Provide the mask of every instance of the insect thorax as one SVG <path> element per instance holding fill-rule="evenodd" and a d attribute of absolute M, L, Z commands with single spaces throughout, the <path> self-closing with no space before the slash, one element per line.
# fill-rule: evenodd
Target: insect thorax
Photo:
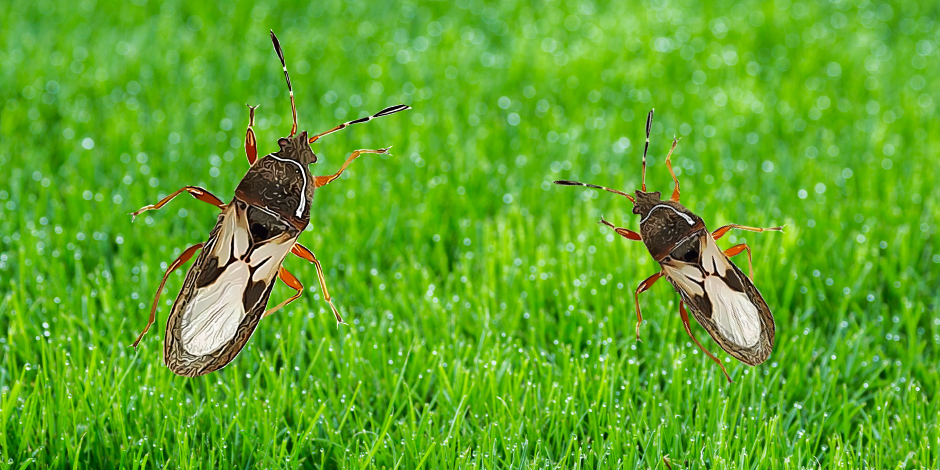
<path fill-rule="evenodd" d="M 673 248 L 669 254 L 670 257 L 681 262 L 697 265 L 701 263 L 702 255 L 702 231 L 697 231 L 680 242 Z"/>
<path fill-rule="evenodd" d="M 634 212 L 641 215 L 640 232 L 644 243 L 653 257 L 658 261 L 666 256 L 681 242 L 687 238 L 694 232 L 704 228 L 704 223 L 701 218 L 692 213 L 678 202 L 659 199 L 660 192 L 648 193 L 637 191 L 637 197 Z"/>
<path fill-rule="evenodd" d="M 236 189 L 236 196 L 247 203 L 261 208 L 274 215 L 278 216 L 299 230 L 303 230 L 310 221 L 310 207 L 314 192 L 314 182 L 307 165 L 316 159 L 307 142 L 306 133 L 302 132 L 294 139 L 282 138 L 279 142 L 281 149 L 277 152 L 264 156 L 254 163 Z"/>
<path fill-rule="evenodd" d="M 289 223 L 277 214 L 273 214 L 260 207 L 253 205 L 249 205 L 239 200 L 237 204 L 245 204 L 242 208 L 245 212 L 251 239 L 255 244 L 278 237 L 286 232 L 289 237 L 295 238 L 299 236 L 300 230 Z"/>

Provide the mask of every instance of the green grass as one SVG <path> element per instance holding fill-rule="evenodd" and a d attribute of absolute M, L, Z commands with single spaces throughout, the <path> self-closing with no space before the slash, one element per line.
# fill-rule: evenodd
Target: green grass
<path fill-rule="evenodd" d="M 68 2 L 37 1 L 6 4 L 0 51 L 0 468 L 663 468 L 666 454 L 675 468 L 936 468 L 940 459 L 940 349 L 938 134 L 940 9 L 933 2 L 732 2 L 706 7 L 697 2 L 457 2 L 271 4 L 83 0 Z M 263 154 L 290 128 L 286 88 L 266 31 L 278 32 L 292 74 L 301 128 L 313 132 L 402 101 L 415 109 L 332 135 L 316 145 L 315 174 L 332 174 L 351 150 L 393 145 L 393 156 L 364 156 L 339 180 L 316 193 L 311 230 L 300 238 L 324 263 L 329 287 L 350 325 L 338 328 L 319 294 L 314 267 L 293 257 L 285 264 L 309 289 L 299 301 L 264 321 L 239 358 L 219 372 L 195 379 L 178 378 L 161 364 L 165 319 L 185 271 L 170 276 L 156 325 L 137 351 L 128 347 L 144 324 L 162 272 L 183 248 L 206 239 L 217 211 L 186 196 L 132 223 L 128 213 L 185 185 L 201 185 L 228 201 L 247 167 L 242 146 L 248 103 L 260 105 L 256 130 Z M 643 296 L 642 343 L 634 339 L 633 289 L 657 268 L 643 248 L 596 224 L 601 214 L 618 225 L 638 229 L 628 201 L 610 194 L 549 185 L 555 179 L 577 179 L 630 190 L 638 188 L 645 113 L 655 108 L 648 185 L 667 194 L 672 185 L 662 160 L 674 134 L 683 137 L 675 155 L 685 203 L 714 229 L 723 224 L 788 225 L 785 234 L 731 233 L 720 246 L 747 241 L 753 248 L 757 284 L 775 314 L 777 339 L 771 359 L 755 369 L 726 360 L 733 384 L 689 342 L 678 314 L 678 296 L 662 281 Z M 721 351 L 696 324 L 693 330 L 712 352 Z M 274 301 L 291 294 L 280 284 Z"/>

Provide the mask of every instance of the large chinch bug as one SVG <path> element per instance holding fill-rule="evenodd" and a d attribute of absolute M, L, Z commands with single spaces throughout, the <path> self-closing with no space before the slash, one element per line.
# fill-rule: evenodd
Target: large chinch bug
<path fill-rule="evenodd" d="M 639 303 L 639 294 L 650 288 L 658 279 L 665 276 L 681 296 L 679 307 L 681 319 L 687 333 L 699 348 L 720 366 L 729 382 L 730 377 L 721 362 L 701 345 L 692 333 L 685 305 L 687 304 L 698 322 L 703 326 L 723 350 L 746 365 L 755 366 L 765 361 L 770 354 L 775 341 L 775 324 L 769 308 L 753 283 L 750 248 L 743 242 L 722 252 L 714 242 L 733 228 L 758 232 L 769 231 L 782 231 L 782 227 L 756 228 L 734 224 L 726 225 L 709 234 L 703 220 L 679 203 L 680 194 L 679 185 L 670 158 L 679 140 L 674 140 L 665 162 L 675 184 L 670 200 L 661 200 L 661 192 L 646 192 L 646 161 L 653 114 L 651 109 L 646 124 L 646 142 L 643 154 L 641 189 L 633 195 L 609 188 L 567 180 L 555 181 L 558 185 L 583 186 L 608 191 L 625 197 L 633 203 L 633 213 L 641 216 L 639 233 L 615 225 L 602 218 L 600 222 L 608 226 L 625 239 L 643 242 L 651 255 L 661 266 L 661 271 L 644 280 L 635 291 L 635 299 L 637 320 L 636 335 L 639 341 L 639 330 L 642 319 Z M 728 258 L 747 250 L 750 276 L 746 276 Z"/>
<path fill-rule="evenodd" d="M 307 166 L 318 161 L 310 145 L 322 137 L 352 125 L 408 109 L 405 105 L 391 106 L 371 116 L 347 122 L 310 138 L 305 131 L 298 134 L 297 112 L 290 80 L 281 46 L 272 30 L 271 39 L 282 65 L 290 96 L 293 125 L 289 136 L 278 140 L 279 150 L 258 159 L 257 143 L 253 129 L 255 108 L 249 105 L 249 121 L 245 142 L 246 155 L 251 166 L 236 188 L 234 197 L 228 205 L 202 187 L 187 186 L 131 214 L 135 217 L 145 211 L 159 209 L 184 191 L 201 201 L 211 204 L 222 210 L 208 240 L 188 248 L 169 266 L 157 291 L 147 325 L 134 343 L 135 348 L 154 322 L 160 294 L 169 275 L 203 249 L 189 270 L 168 319 L 164 347 L 164 362 L 174 373 L 185 376 L 200 376 L 224 367 L 242 350 L 262 318 L 272 314 L 301 296 L 303 285 L 281 265 L 289 252 L 315 264 L 324 299 L 328 302 L 338 323 L 344 323 L 327 290 L 321 265 L 312 252 L 296 241 L 310 221 L 310 211 L 314 190 L 337 179 L 352 161 L 362 154 L 384 154 L 388 149 L 358 150 L 352 153 L 336 173 L 328 176 L 313 176 Z M 276 276 L 297 292 L 271 309 L 266 309 Z"/>

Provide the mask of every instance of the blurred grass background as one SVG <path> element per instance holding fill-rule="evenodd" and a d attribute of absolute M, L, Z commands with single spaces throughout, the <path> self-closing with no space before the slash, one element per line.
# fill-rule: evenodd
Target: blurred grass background
<path fill-rule="evenodd" d="M 937 362 L 940 356 L 938 213 L 938 4 L 931 2 L 812 1 L 738 2 L 649 1 L 423 2 L 228 2 L 43 0 L 6 3 L 0 37 L 0 462 L 2 468 L 664 468 L 667 454 L 674 468 L 933 468 L 940 446 Z M 329 286 L 350 325 L 338 328 L 320 296 L 313 267 L 291 257 L 285 264 L 309 289 L 299 301 L 264 321 L 241 356 L 219 373 L 196 379 L 177 378 L 162 365 L 162 334 L 184 271 L 170 277 L 156 325 L 136 352 L 128 346 L 146 322 L 150 301 L 165 268 L 185 247 L 206 239 L 217 211 L 185 196 L 131 224 L 130 212 L 185 185 L 202 185 L 227 201 L 248 167 L 242 148 L 248 103 L 260 105 L 256 130 L 263 155 L 291 128 L 286 88 L 267 30 L 278 32 L 292 75 L 302 129 L 314 132 L 402 101 L 415 109 L 346 130 L 318 142 L 315 174 L 332 174 L 352 149 L 394 145 L 392 156 L 365 156 L 340 179 L 316 193 L 311 231 L 300 238 L 324 262 Z M 628 190 L 638 187 L 645 114 L 655 106 L 648 184 L 668 194 L 672 185 L 662 160 L 674 134 L 682 138 L 674 156 L 686 204 L 714 228 L 727 223 L 788 226 L 785 234 L 732 233 L 721 246 L 747 241 L 754 250 L 756 282 L 775 315 L 778 339 L 772 357 L 756 369 L 726 360 L 734 385 L 692 345 L 680 324 L 677 295 L 663 281 L 643 295 L 642 343 L 634 340 L 633 289 L 657 268 L 643 248 L 596 224 L 601 215 L 621 226 L 638 229 L 628 201 L 612 195 L 549 185 L 555 179 L 576 179 Z M 290 290 L 278 285 L 272 298 L 288 297 Z"/>

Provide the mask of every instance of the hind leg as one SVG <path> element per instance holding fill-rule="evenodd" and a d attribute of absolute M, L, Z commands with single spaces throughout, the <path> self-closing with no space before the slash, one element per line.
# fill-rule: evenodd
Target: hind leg
<path fill-rule="evenodd" d="M 703 347 L 701 344 L 692 333 L 687 312 L 683 301 L 680 301 L 680 313 L 682 321 L 686 331 L 689 336 L 699 348 L 721 368 L 729 383 L 733 383 L 721 361 Z"/>

